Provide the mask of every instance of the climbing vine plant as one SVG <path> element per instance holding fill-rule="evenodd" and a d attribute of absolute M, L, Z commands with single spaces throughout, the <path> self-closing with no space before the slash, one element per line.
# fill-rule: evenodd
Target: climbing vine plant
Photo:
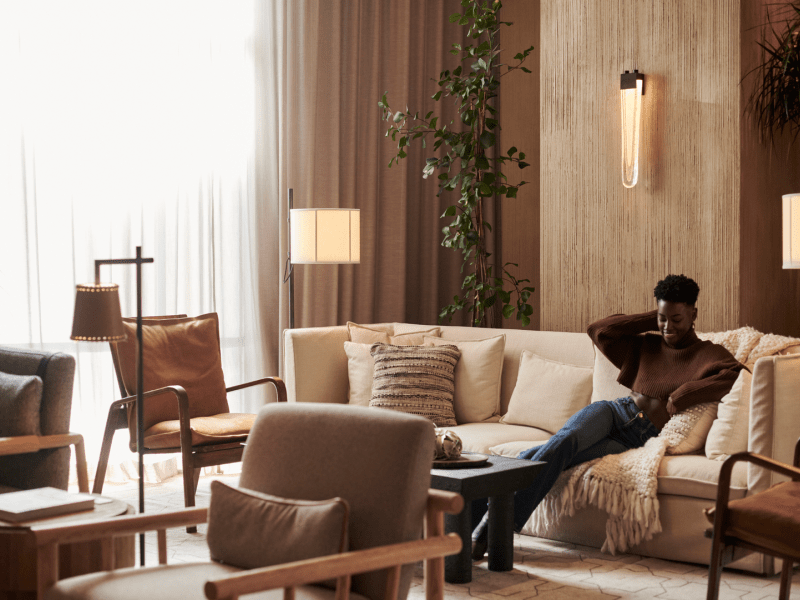
<path fill-rule="evenodd" d="M 512 186 L 502 171 L 508 164 L 526 169 L 525 153 L 512 146 L 505 155 L 496 150 L 497 134 L 500 129 L 493 99 L 497 97 L 501 79 L 514 71 L 532 73 L 523 64 L 532 50 L 532 46 L 514 56 L 512 65 L 501 63 L 498 41 L 499 28 L 513 24 L 499 20 L 500 1 L 462 0 L 463 11 L 450 16 L 450 22 L 467 28 L 467 37 L 473 43 L 452 45 L 451 54 L 460 56 L 460 64 L 453 69 L 441 72 L 437 81 L 439 89 L 432 97 L 435 102 L 451 97 L 456 104 L 462 125 L 456 127 L 453 121 L 442 125 L 433 110 L 421 117 L 419 112 L 393 111 L 385 93 L 378 104 L 389 127 L 385 135 L 397 143 L 397 153 L 390 160 L 389 167 L 407 156 L 414 144 L 425 149 L 432 137 L 435 156 L 426 159 L 422 175 L 425 179 L 438 172 L 438 197 L 448 191 L 455 200 L 440 217 L 450 221 L 443 229 L 442 246 L 462 252 L 463 258 L 461 271 L 464 275 L 460 293 L 454 296 L 453 302 L 441 309 L 438 320 L 451 319 L 458 310 L 470 311 L 473 325 L 491 326 L 491 311 L 498 307 L 504 318 L 516 317 L 526 327 L 534 310 L 528 300 L 535 290 L 527 279 L 519 279 L 512 273 L 517 263 L 506 263 L 497 269 L 490 260 L 492 254 L 487 251 L 486 235 L 492 228 L 486 217 L 485 201 L 489 198 L 515 198 L 524 181 Z"/>

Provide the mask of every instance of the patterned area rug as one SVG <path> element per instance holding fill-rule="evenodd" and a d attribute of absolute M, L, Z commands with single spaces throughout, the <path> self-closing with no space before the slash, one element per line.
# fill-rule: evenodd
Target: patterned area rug
<path fill-rule="evenodd" d="M 514 570 L 506 572 L 489 572 L 486 559 L 473 564 L 473 582 L 466 584 L 445 584 L 445 597 L 454 599 L 523 600 L 531 598 L 550 600 L 649 600 L 655 598 L 667 600 L 703 600 L 706 593 L 707 567 L 698 565 L 660 560 L 630 554 L 608 555 L 598 549 L 551 541 L 524 535 L 515 535 Z M 720 595 L 721 600 L 760 600 L 778 597 L 779 575 L 768 578 L 746 573 L 726 570 L 723 574 Z M 197 534 L 187 534 L 182 528 L 168 531 L 168 563 L 174 564 L 209 559 L 205 538 L 206 526 L 199 526 Z M 160 483 L 145 484 L 146 512 L 157 513 L 183 506 L 182 478 L 177 476 Z M 134 506 L 138 505 L 138 493 L 135 481 L 122 484 L 105 484 L 104 495 L 123 500 Z M 196 499 L 198 506 L 207 506 L 210 495 L 210 482 L 216 478 L 235 486 L 239 475 L 201 476 Z M 415 600 L 425 600 L 421 565 L 415 575 L 409 598 Z M 146 538 L 146 565 L 157 565 L 157 549 L 153 535 Z M 794 572 L 791 597 L 800 597 L 800 572 Z"/>

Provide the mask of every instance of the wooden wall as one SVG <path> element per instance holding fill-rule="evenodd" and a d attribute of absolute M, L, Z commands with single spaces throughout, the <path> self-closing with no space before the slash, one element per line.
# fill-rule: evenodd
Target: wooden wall
<path fill-rule="evenodd" d="M 798 275 L 780 270 L 780 194 L 798 190 L 795 163 L 777 158 L 745 132 L 740 81 L 754 47 L 748 34 L 767 0 L 661 0 L 563 0 L 535 4 L 511 0 L 503 8 L 525 3 L 536 10 L 517 9 L 521 28 L 540 28 L 540 169 L 538 250 L 526 246 L 532 223 L 503 213 L 502 259 L 541 264 L 536 284 L 542 330 L 581 331 L 593 320 L 617 312 L 641 312 L 655 307 L 652 291 L 655 283 L 667 273 L 683 273 L 696 279 L 700 286 L 698 330 L 724 330 L 747 324 L 775 333 L 800 334 Z M 624 188 L 621 181 L 619 79 L 621 72 L 638 68 L 645 76 L 639 180 L 633 189 Z M 503 124 L 504 132 L 529 125 L 526 119 L 512 114 Z M 508 105 L 504 88 L 501 108 Z"/>

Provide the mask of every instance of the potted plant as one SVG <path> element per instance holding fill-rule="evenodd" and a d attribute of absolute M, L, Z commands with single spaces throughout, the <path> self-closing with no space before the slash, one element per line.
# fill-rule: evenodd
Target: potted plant
<path fill-rule="evenodd" d="M 524 181 L 512 186 L 501 170 L 505 165 L 515 165 L 521 169 L 526 168 L 525 153 L 512 146 L 504 156 L 495 149 L 499 123 L 493 101 L 497 96 L 502 78 L 514 71 L 532 72 L 522 65 L 534 47 L 515 54 L 512 65 L 501 63 L 497 37 L 500 27 L 512 24 L 499 20 L 500 0 L 462 0 L 463 13 L 452 14 L 449 21 L 468 28 L 467 37 L 475 42 L 467 45 L 453 44 L 450 53 L 461 57 L 459 65 L 440 74 L 437 82 L 440 89 L 432 97 L 435 102 L 448 97 L 455 99 L 462 125 L 441 124 L 431 110 L 422 118 L 418 112 L 392 111 L 385 93 L 378 104 L 389 127 L 385 135 L 397 143 L 397 154 L 389 161 L 389 166 L 406 157 L 410 147 L 418 142 L 424 149 L 432 136 L 434 156 L 426 159 L 422 175 L 425 179 L 438 171 L 439 188 L 437 197 L 446 192 L 455 192 L 456 200 L 440 217 L 452 220 L 443 229 L 443 246 L 462 252 L 462 273 L 466 272 L 461 291 L 450 304 L 442 308 L 438 318 L 451 320 L 454 313 L 460 310 L 470 311 L 473 326 L 491 326 L 491 310 L 499 307 L 505 319 L 514 315 L 526 327 L 534 310 L 528 301 L 535 288 L 525 285 L 529 280 L 516 278 L 510 269 L 519 265 L 507 262 L 498 270 L 490 261 L 491 253 L 487 252 L 486 235 L 492 226 L 486 221 L 485 200 L 492 197 L 515 198 Z"/>
<path fill-rule="evenodd" d="M 767 139 L 771 141 L 785 130 L 792 134 L 791 140 L 792 144 L 800 132 L 800 44 L 798 38 L 800 31 L 800 2 L 787 2 L 775 14 L 780 18 L 773 20 L 767 11 L 767 23 L 763 28 L 761 40 L 758 44 L 762 48 L 763 62 L 747 74 L 754 75 L 755 82 L 746 107 Z"/>

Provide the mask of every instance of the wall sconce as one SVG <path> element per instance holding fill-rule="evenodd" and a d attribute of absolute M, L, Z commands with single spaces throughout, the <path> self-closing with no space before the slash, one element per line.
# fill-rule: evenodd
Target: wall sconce
<path fill-rule="evenodd" d="M 638 163 L 640 132 L 641 104 L 641 98 L 644 93 L 644 76 L 634 69 L 633 73 L 626 71 L 621 75 L 620 86 L 621 91 L 622 133 L 622 175 L 623 185 L 627 188 L 634 187 L 638 179 Z"/>
<path fill-rule="evenodd" d="M 783 269 L 800 269 L 800 194 L 787 194 L 782 197 L 783 210 L 782 211 Z"/>

